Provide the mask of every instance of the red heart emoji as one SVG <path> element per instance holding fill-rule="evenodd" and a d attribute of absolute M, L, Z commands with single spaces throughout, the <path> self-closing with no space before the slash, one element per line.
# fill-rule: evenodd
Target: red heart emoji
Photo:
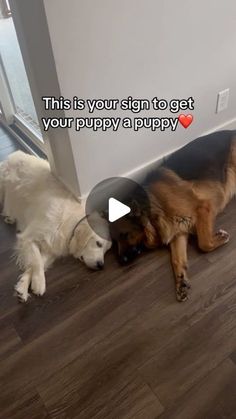
<path fill-rule="evenodd" d="M 191 124 L 193 120 L 193 115 L 190 114 L 186 115 L 183 114 L 179 115 L 178 119 L 180 123 L 181 123 L 184 128 L 188 128 Z"/>

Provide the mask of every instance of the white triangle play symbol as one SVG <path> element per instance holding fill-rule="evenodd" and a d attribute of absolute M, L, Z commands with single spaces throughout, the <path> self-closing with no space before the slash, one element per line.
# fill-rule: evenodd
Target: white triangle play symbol
<path fill-rule="evenodd" d="M 122 217 L 131 212 L 131 208 L 114 198 L 109 198 L 108 205 L 108 213 L 109 221 L 112 222 L 116 221 L 117 220 Z"/>

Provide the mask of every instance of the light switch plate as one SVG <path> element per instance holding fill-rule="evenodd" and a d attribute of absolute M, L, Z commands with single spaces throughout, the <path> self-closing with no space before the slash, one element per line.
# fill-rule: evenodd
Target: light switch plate
<path fill-rule="evenodd" d="M 227 109 L 229 100 L 229 88 L 219 92 L 217 98 L 216 114 L 217 113 L 218 113 L 226 109 Z"/>

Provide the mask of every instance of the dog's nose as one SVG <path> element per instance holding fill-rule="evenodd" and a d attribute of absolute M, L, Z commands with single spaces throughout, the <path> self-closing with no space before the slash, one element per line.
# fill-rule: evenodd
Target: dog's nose
<path fill-rule="evenodd" d="M 97 266 L 98 269 L 103 269 L 104 265 L 105 264 L 101 261 L 98 261 L 96 266 Z"/>
<path fill-rule="evenodd" d="M 123 264 L 127 264 L 129 261 L 129 259 L 127 255 L 122 255 L 120 258 L 120 263 Z"/>
<path fill-rule="evenodd" d="M 133 261 L 137 256 L 141 254 L 141 250 L 140 246 L 134 246 L 130 248 L 124 253 L 125 254 L 120 255 L 120 263 L 123 264 L 127 264 Z"/>

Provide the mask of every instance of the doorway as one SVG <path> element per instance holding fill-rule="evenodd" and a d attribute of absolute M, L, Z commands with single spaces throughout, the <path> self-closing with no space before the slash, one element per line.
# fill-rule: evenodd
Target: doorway
<path fill-rule="evenodd" d="M 6 0 L 0 0 L 0 93 L 0 120 L 6 125 L 15 130 L 18 136 L 22 133 L 22 137 L 28 146 L 32 144 L 45 152 L 45 148 L 30 88 L 25 68 L 20 49 L 8 1 Z"/>

